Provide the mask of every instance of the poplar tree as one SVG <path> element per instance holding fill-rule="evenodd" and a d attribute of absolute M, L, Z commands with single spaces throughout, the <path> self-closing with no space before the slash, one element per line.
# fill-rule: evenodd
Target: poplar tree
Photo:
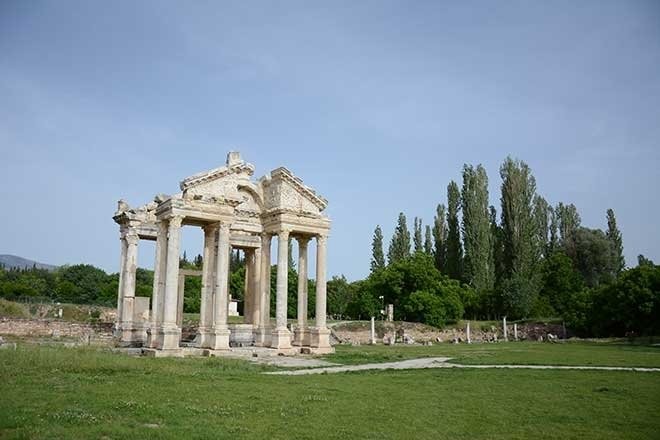
<path fill-rule="evenodd" d="M 622 235 L 617 226 L 615 215 L 613 209 L 607 209 L 607 219 L 608 229 L 606 235 L 612 247 L 612 263 L 614 271 L 614 274 L 618 276 L 625 268 L 625 259 L 623 255 L 623 250 Z"/>
<path fill-rule="evenodd" d="M 551 255 L 554 251 L 558 249 L 559 243 L 558 232 L 557 215 L 556 210 L 551 207 L 553 206 L 548 206 L 549 218 L 549 237 L 548 246 L 546 252 L 547 256 Z"/>
<path fill-rule="evenodd" d="M 462 274 L 463 252 L 461 244 L 459 220 L 458 215 L 460 208 L 460 191 L 458 186 L 455 181 L 451 181 L 447 189 L 448 206 L 447 213 L 447 230 L 446 265 L 446 272 L 449 277 L 458 280 L 462 279 Z"/>
<path fill-rule="evenodd" d="M 504 260 L 505 281 L 502 288 L 506 310 L 514 316 L 525 317 L 529 314 L 537 294 L 538 287 L 537 272 L 538 255 L 537 236 L 537 224 L 533 213 L 536 188 L 536 183 L 530 169 L 526 163 L 508 157 L 500 168 L 500 174 L 502 179 L 501 194 L 501 220 Z"/>
<path fill-rule="evenodd" d="M 479 294 L 492 291 L 494 284 L 494 278 L 493 241 L 490 227 L 488 197 L 488 178 L 485 170 L 480 164 L 476 168 L 466 164 L 463 168 L 463 185 L 461 197 L 462 203 L 462 224 L 464 251 L 463 268 L 464 278 Z"/>
<path fill-rule="evenodd" d="M 434 218 L 433 234 L 434 240 L 434 249 L 433 253 L 436 267 L 441 273 L 446 273 L 446 250 L 447 236 L 446 213 L 445 205 L 439 203 L 436 209 L 436 215 Z"/>
<path fill-rule="evenodd" d="M 398 222 L 388 249 L 388 264 L 404 259 L 410 255 L 411 241 L 410 233 L 408 229 L 405 215 L 401 212 L 398 218 Z"/>
<path fill-rule="evenodd" d="M 420 252 L 423 250 L 422 227 L 422 220 L 416 217 L 414 219 L 414 249 L 415 253 Z"/>
<path fill-rule="evenodd" d="M 372 244 L 372 248 L 371 271 L 372 273 L 376 271 L 385 267 L 385 262 L 383 248 L 383 238 L 382 231 L 379 225 L 375 229 Z"/>
<path fill-rule="evenodd" d="M 576 235 L 581 223 L 581 219 L 574 204 L 566 205 L 560 202 L 555 210 L 558 222 L 560 237 L 560 245 L 564 251 L 575 263 L 577 258 Z"/>
<path fill-rule="evenodd" d="M 546 200 L 538 194 L 534 199 L 534 205 L 533 214 L 536 222 L 537 234 L 537 250 L 540 256 L 546 257 L 549 241 L 548 234 L 549 236 L 550 207 Z"/>
<path fill-rule="evenodd" d="M 433 249 L 432 234 L 430 225 L 425 225 L 425 230 L 424 251 L 424 252 L 429 255 L 433 255 Z"/>

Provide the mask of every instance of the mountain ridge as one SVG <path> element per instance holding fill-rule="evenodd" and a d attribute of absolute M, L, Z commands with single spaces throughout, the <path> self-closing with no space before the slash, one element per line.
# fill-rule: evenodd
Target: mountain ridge
<path fill-rule="evenodd" d="M 9 254 L 0 254 L 0 266 L 4 266 L 5 269 L 18 268 L 23 269 L 27 268 L 28 269 L 35 267 L 39 269 L 43 269 L 47 270 L 52 271 L 58 268 L 58 266 L 42 263 L 32 260 L 18 256 Z"/>

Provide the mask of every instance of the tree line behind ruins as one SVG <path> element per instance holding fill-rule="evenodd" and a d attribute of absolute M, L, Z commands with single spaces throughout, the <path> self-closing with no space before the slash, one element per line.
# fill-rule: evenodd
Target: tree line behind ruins
<path fill-rule="evenodd" d="M 637 267 L 626 269 L 623 254 L 623 243 L 613 210 L 606 210 L 607 231 L 583 227 L 577 208 L 572 204 L 559 203 L 553 208 L 536 190 L 536 183 L 529 167 L 524 162 L 507 158 L 500 168 L 501 188 L 499 213 L 489 202 L 487 173 L 482 166 L 464 165 L 462 187 L 452 180 L 447 187 L 447 203 L 438 205 L 432 225 L 423 225 L 422 219 L 414 218 L 412 232 L 408 229 L 406 216 L 401 213 L 385 256 L 382 229 L 376 226 L 372 244 L 371 272 L 367 278 L 350 283 L 342 276 L 332 278 L 327 285 L 328 315 L 337 319 L 366 319 L 380 315 L 385 304 L 394 304 L 395 319 L 420 322 L 440 327 L 461 319 L 489 320 L 506 316 L 510 319 L 559 318 L 576 334 L 597 336 L 660 333 L 660 267 L 640 255 Z M 89 265 L 73 265 L 50 271 L 36 268 L 0 270 L 0 297 L 8 299 L 41 298 L 54 301 L 115 306 L 118 276 Z M 230 294 L 239 301 L 243 298 L 245 266 L 240 254 L 232 252 Z M 184 312 L 199 313 L 201 281 L 198 277 L 186 277 Z M 136 295 L 151 297 L 154 271 L 138 268 L 136 276 Z M 297 271 L 289 251 L 289 319 L 296 316 Z M 184 252 L 180 267 L 202 269 L 202 257 L 198 255 L 190 262 Z M 310 279 L 308 312 L 312 318 L 315 310 L 314 281 Z M 273 302 L 277 266 L 272 266 L 272 298 Z"/>

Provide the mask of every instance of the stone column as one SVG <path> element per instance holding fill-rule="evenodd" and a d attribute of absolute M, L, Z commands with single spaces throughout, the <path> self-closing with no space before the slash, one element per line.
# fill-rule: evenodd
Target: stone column
<path fill-rule="evenodd" d="M 309 333 L 307 325 L 308 291 L 308 279 L 307 248 L 309 240 L 307 237 L 297 237 L 299 250 L 298 267 L 298 279 L 297 324 L 294 334 L 294 340 L 293 345 L 300 346 L 309 345 Z"/>
<path fill-rule="evenodd" d="M 508 341 L 508 332 L 506 320 L 506 316 L 504 317 L 503 318 L 503 337 L 505 341 Z"/>
<path fill-rule="evenodd" d="M 253 271 L 254 258 L 253 249 L 243 250 L 244 254 L 245 267 L 244 282 L 244 305 L 243 309 L 244 321 L 245 324 L 253 324 L 253 302 L 251 286 L 251 275 Z"/>
<path fill-rule="evenodd" d="M 216 279 L 214 305 L 214 315 L 213 340 L 210 348 L 217 350 L 224 350 L 229 349 L 229 345 L 228 312 L 228 292 L 229 270 L 229 243 L 230 239 L 229 235 L 230 227 L 229 223 L 221 223 L 219 229 L 216 265 Z"/>
<path fill-rule="evenodd" d="M 158 327 L 162 321 L 162 307 L 165 283 L 167 254 L 167 224 L 163 221 L 157 221 L 158 232 L 157 233 L 156 248 L 154 264 L 154 276 L 151 306 L 152 306 L 150 319 L 151 323 L 151 328 L 149 338 L 149 347 L 155 347 L 157 337 Z"/>
<path fill-rule="evenodd" d="M 310 346 L 315 353 L 325 353 L 333 351 L 329 341 L 330 332 L 327 328 L 326 323 L 326 260 L 327 236 L 323 235 L 318 235 L 316 239 L 317 240 L 316 283 L 316 325 L 310 332 Z"/>
<path fill-rule="evenodd" d="M 133 320 L 133 316 L 135 296 L 138 243 L 139 239 L 136 231 L 129 229 L 125 235 L 126 251 L 124 267 L 122 279 L 123 286 L 122 291 L 123 297 L 121 323 L 121 342 L 128 343 L 140 342 L 139 334 L 143 329 L 136 329 Z"/>
<path fill-rule="evenodd" d="M 261 239 L 260 284 L 260 318 L 259 327 L 256 333 L 255 345 L 260 346 L 268 346 L 270 343 L 270 300 L 271 278 L 271 244 L 272 236 L 268 233 L 262 233 Z"/>
<path fill-rule="evenodd" d="M 277 272 L 276 295 L 276 329 L 272 331 L 271 347 L 279 349 L 287 349 L 291 348 L 291 336 L 290 332 L 287 328 L 287 304 L 288 282 L 288 247 L 289 231 L 283 230 L 278 235 L 278 259 Z"/>
<path fill-rule="evenodd" d="M 126 264 L 127 243 L 125 237 L 125 233 L 121 227 L 120 234 L 120 254 L 119 277 L 118 289 L 117 310 L 115 326 L 115 336 L 121 338 L 122 318 L 122 311 L 124 298 L 123 283 L 123 276 Z"/>
<path fill-rule="evenodd" d="M 252 251 L 252 263 L 250 273 L 250 286 L 252 302 L 252 313 L 251 322 L 255 327 L 259 326 L 261 314 L 261 294 L 260 290 L 261 276 L 261 250 L 257 248 Z"/>
<path fill-rule="evenodd" d="M 166 265 L 165 288 L 165 292 L 163 300 L 163 319 L 159 333 L 159 340 L 156 348 L 164 350 L 179 350 L 179 346 L 181 330 L 177 325 L 178 288 L 179 262 L 180 238 L 180 231 L 183 217 L 179 216 L 174 216 L 169 219 L 168 228 L 167 259 Z"/>
<path fill-rule="evenodd" d="M 213 318 L 213 290 L 215 282 L 213 278 L 215 259 L 215 238 L 218 231 L 218 224 L 208 224 L 203 227 L 204 233 L 203 264 L 201 284 L 200 322 L 198 330 L 199 337 L 198 342 L 199 347 L 204 348 L 210 348 L 211 344 L 211 335 Z"/>
<path fill-rule="evenodd" d="M 182 329 L 183 313 L 184 304 L 185 288 L 185 275 L 179 273 L 178 282 L 178 286 L 177 293 L 178 291 L 177 306 L 177 317 L 176 322 L 178 327 Z"/>

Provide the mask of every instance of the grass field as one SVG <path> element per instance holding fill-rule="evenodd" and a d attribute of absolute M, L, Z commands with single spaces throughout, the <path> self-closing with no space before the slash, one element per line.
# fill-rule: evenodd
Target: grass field
<path fill-rule="evenodd" d="M 508 370 L 463 370 L 447 369 L 369 372 L 305 376 L 269 376 L 260 374 L 270 368 L 228 359 L 205 358 L 173 359 L 134 358 L 118 354 L 83 349 L 19 346 L 18 350 L 0 350 L 0 438 L 90 438 L 97 439 L 146 438 L 271 438 L 275 439 L 352 438 L 512 439 L 657 438 L 660 431 L 660 373 Z M 448 355 L 466 363 L 544 363 L 585 364 L 585 360 L 604 365 L 660 366 L 659 348 L 619 345 L 573 344 L 513 344 L 412 347 L 341 347 L 328 359 L 350 363 L 426 356 Z"/>

